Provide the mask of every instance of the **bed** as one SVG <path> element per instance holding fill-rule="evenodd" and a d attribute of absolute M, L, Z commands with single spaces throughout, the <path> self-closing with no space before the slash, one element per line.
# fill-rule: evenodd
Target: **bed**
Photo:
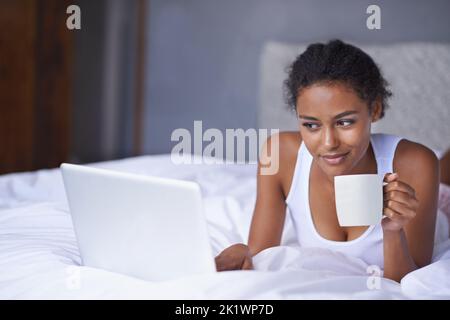
<path fill-rule="evenodd" d="M 436 248 L 432 264 L 407 275 L 400 284 L 377 276 L 363 261 L 321 249 L 297 247 L 291 221 L 288 216 L 281 246 L 264 250 L 254 258 L 255 271 L 233 271 L 207 275 L 196 275 L 164 282 L 150 282 L 81 265 L 59 169 L 11 174 L 0 177 L 0 297 L 4 299 L 317 299 L 377 299 L 450 298 L 450 240 L 442 241 Z M 176 165 L 171 162 L 170 155 L 146 156 L 93 164 L 92 166 L 134 173 L 183 179 L 198 182 L 201 186 L 213 253 L 217 254 L 227 246 L 247 239 L 251 216 L 255 199 L 256 165 L 221 164 L 213 165 Z"/>
<path fill-rule="evenodd" d="M 378 271 L 372 269 L 361 260 L 323 249 L 315 248 L 303 248 L 298 246 L 290 217 L 288 213 L 280 246 L 266 249 L 254 257 L 255 271 L 233 271 L 204 275 L 195 275 L 163 282 L 151 282 L 98 269 L 82 266 L 76 242 L 59 169 L 0 175 L 0 298 L 5 299 L 450 299 L 450 240 L 448 236 L 448 224 L 440 222 L 432 264 L 408 274 L 400 283 L 380 277 Z M 189 180 L 198 182 L 202 191 L 205 211 L 212 250 L 214 255 L 233 243 L 246 242 L 255 201 L 256 179 L 256 164 L 175 165 L 169 155 L 163 155 L 145 156 L 91 164 L 92 166 L 133 173 Z M 293 128 L 292 119 L 287 115 L 281 116 L 273 110 L 275 106 L 281 107 L 282 102 L 280 82 L 283 76 L 279 73 L 302 45 L 272 44 L 264 47 L 261 63 L 261 95 L 263 102 L 258 113 L 260 127 L 288 129 Z M 439 133 L 421 135 L 407 126 L 401 126 L 400 130 L 418 140 L 422 139 L 439 153 L 448 147 L 449 139 L 448 127 L 439 127 Z M 448 110 L 437 105 L 438 121 L 448 121 Z M 440 211 L 439 218 L 446 222 L 444 214 Z M 448 97 L 448 91 L 442 97 Z"/>

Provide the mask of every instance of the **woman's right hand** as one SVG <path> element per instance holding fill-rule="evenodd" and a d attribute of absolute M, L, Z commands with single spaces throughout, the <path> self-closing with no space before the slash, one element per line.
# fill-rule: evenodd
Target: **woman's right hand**
<path fill-rule="evenodd" d="M 235 244 L 223 250 L 215 259 L 216 267 L 217 271 L 242 270 L 252 270 L 253 268 L 252 259 L 250 251 L 247 245 L 241 243 Z"/>

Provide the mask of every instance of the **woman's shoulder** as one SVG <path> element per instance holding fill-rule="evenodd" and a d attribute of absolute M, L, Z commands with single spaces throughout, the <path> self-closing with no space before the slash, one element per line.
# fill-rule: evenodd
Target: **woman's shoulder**
<path fill-rule="evenodd" d="M 439 161 L 434 151 L 426 146 L 422 144 L 408 140 L 404 138 L 399 141 L 399 142 L 395 151 L 393 164 L 394 166 L 394 171 L 401 173 L 399 174 L 414 176 L 412 175 L 431 173 L 439 170 Z"/>
<path fill-rule="evenodd" d="M 300 147 L 302 140 L 302 139 L 301 135 L 299 131 L 285 131 L 279 133 L 280 139 L 280 148 L 283 148 L 283 151 L 285 151 L 290 155 L 296 155 Z"/>
<path fill-rule="evenodd" d="M 266 143 L 267 148 L 271 147 L 271 150 L 277 151 L 279 156 L 280 162 L 282 164 L 287 161 L 291 161 L 296 159 L 298 152 L 302 142 L 301 134 L 297 131 L 283 131 L 285 132 L 280 132 L 269 137 Z M 274 143 L 278 144 L 278 148 Z"/>
<path fill-rule="evenodd" d="M 290 187 L 295 169 L 296 164 L 297 160 L 298 152 L 302 142 L 301 134 L 297 131 L 286 131 L 275 134 L 269 137 L 266 143 L 266 148 L 270 148 L 274 151 L 278 153 L 279 164 L 277 174 L 276 174 L 278 183 L 280 183 L 284 194 L 286 196 Z M 278 147 L 273 144 L 278 143 Z"/>
<path fill-rule="evenodd" d="M 264 146 L 265 149 L 278 150 L 280 158 L 291 158 L 296 156 L 301 144 L 302 140 L 300 132 L 296 131 L 286 131 L 280 132 L 269 136 Z M 276 145 L 274 144 L 278 144 L 278 148 Z M 272 149 L 276 147 L 278 149 Z"/>

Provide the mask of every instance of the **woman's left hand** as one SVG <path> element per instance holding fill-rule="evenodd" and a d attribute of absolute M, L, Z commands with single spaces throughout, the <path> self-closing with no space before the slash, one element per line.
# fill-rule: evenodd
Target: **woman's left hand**
<path fill-rule="evenodd" d="M 383 188 L 383 198 L 384 202 L 383 209 L 383 213 L 386 217 L 382 221 L 382 226 L 384 231 L 400 231 L 415 217 L 419 206 L 419 202 L 415 195 L 415 190 L 408 184 L 399 180 L 398 178 L 398 174 L 394 173 L 395 174 L 386 174 L 383 181 L 388 183 Z"/>

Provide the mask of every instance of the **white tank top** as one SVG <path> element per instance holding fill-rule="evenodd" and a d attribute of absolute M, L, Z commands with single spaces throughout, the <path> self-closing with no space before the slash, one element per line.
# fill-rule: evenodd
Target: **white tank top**
<path fill-rule="evenodd" d="M 356 257 L 361 259 L 369 265 L 376 265 L 382 269 L 384 268 L 383 247 L 383 235 L 381 223 L 370 227 L 359 237 L 353 240 L 347 241 L 334 241 L 323 238 L 316 230 L 311 216 L 309 201 L 309 184 L 310 170 L 313 158 L 302 141 L 299 150 L 290 191 L 285 201 L 295 229 L 300 246 L 305 247 L 316 247 L 325 248 L 343 253 L 350 256 Z M 393 171 L 393 163 L 394 155 L 398 142 L 403 139 L 397 136 L 385 134 L 372 134 L 370 140 L 377 164 L 377 174 L 384 174 Z"/>

